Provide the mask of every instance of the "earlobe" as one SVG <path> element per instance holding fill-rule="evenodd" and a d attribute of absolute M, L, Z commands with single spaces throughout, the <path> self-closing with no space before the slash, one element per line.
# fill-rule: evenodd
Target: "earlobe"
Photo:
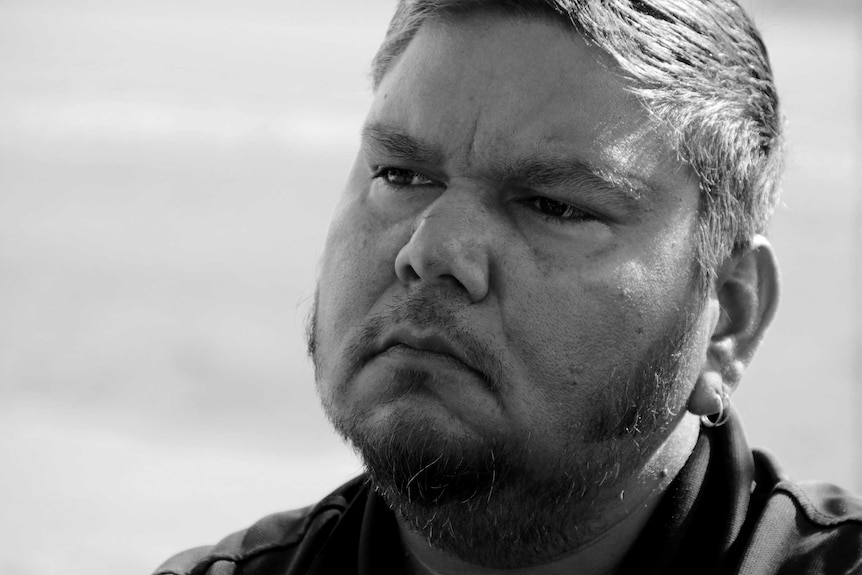
<path fill-rule="evenodd" d="M 756 236 L 745 252 L 731 256 L 717 272 L 712 294 L 719 304 L 718 314 L 708 347 L 705 362 L 692 391 L 689 401 L 689 411 L 695 415 L 712 416 L 725 412 L 729 404 L 729 397 L 738 385 L 776 311 L 779 293 L 779 276 L 776 258 L 769 242 L 761 236 Z"/>

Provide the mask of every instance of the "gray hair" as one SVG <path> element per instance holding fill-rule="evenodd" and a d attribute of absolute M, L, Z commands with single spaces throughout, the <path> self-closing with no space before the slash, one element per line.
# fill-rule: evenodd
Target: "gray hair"
<path fill-rule="evenodd" d="M 784 155 L 783 121 L 766 48 L 756 27 L 735 0 L 400 0 L 384 41 L 373 60 L 372 74 L 374 90 L 427 19 L 489 10 L 519 17 L 545 17 L 558 21 L 616 59 L 630 85 L 647 110 L 666 126 L 672 147 L 698 177 L 701 193 L 697 238 L 697 261 L 702 289 L 708 286 L 723 260 L 748 248 L 756 234 L 764 234 L 776 205 Z"/>

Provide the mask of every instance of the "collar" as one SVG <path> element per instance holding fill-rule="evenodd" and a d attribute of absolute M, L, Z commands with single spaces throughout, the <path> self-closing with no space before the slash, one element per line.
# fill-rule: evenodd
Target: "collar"
<path fill-rule="evenodd" d="M 658 507 L 624 562 L 621 573 L 656 574 L 697 573 L 705 575 L 724 573 L 738 561 L 739 549 L 735 542 L 746 539 L 739 534 L 751 527 L 746 524 L 755 472 L 754 461 L 738 416 L 733 411 L 724 427 L 702 428 L 697 443 L 686 464 L 671 484 Z"/>

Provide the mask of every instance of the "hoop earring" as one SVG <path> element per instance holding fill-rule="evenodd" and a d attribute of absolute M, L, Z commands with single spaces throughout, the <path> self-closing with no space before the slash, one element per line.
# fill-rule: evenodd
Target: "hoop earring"
<path fill-rule="evenodd" d="M 730 412 L 730 398 L 726 391 L 722 390 L 720 399 L 721 403 L 719 411 L 714 420 L 708 415 L 703 415 L 701 419 L 703 426 L 709 428 L 719 427 L 725 424 L 729 418 Z"/>

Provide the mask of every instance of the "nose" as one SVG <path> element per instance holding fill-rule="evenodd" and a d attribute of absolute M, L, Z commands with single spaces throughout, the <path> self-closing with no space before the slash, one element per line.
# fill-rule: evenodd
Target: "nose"
<path fill-rule="evenodd" d="M 489 257 L 491 226 L 487 212 L 474 202 L 458 200 L 454 191 L 448 190 L 418 216 L 418 221 L 409 240 L 401 249 L 395 259 L 396 275 L 403 284 L 408 285 L 424 282 L 435 285 L 451 285 L 465 291 L 472 303 L 477 303 L 488 295 L 490 279 L 490 264 Z"/>

